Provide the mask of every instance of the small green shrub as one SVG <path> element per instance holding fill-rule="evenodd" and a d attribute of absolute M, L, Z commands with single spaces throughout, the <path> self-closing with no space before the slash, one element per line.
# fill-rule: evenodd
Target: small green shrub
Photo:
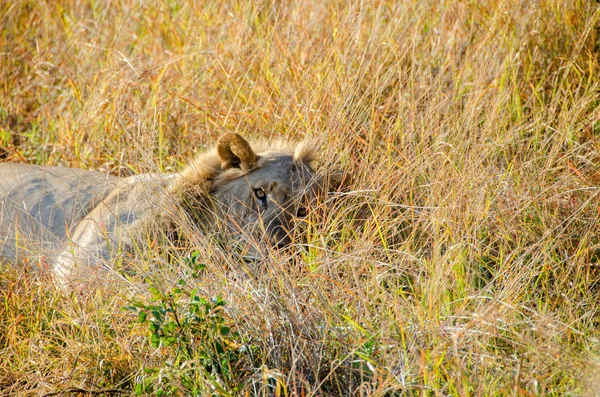
<path fill-rule="evenodd" d="M 210 298 L 203 297 L 195 287 L 198 275 L 205 268 L 204 264 L 197 263 L 198 254 L 194 254 L 187 260 L 190 267 L 187 277 L 179 280 L 177 286 L 167 291 L 162 291 L 156 287 L 150 287 L 151 296 L 149 305 L 138 301 L 128 308 L 137 312 L 139 323 L 146 325 L 149 332 L 149 341 L 156 350 L 157 363 L 143 368 L 143 375 L 138 377 L 135 389 L 137 395 L 152 393 L 158 396 L 184 395 L 233 395 L 239 388 L 235 383 L 236 378 L 234 369 L 239 365 L 242 349 L 238 333 L 232 331 L 224 310 L 226 303 L 218 296 Z"/>

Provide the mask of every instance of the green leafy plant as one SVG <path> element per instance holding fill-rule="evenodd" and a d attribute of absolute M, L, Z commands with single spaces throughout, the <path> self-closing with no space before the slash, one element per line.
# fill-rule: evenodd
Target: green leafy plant
<path fill-rule="evenodd" d="M 179 280 L 176 287 L 163 291 L 156 287 L 150 287 L 151 296 L 149 304 L 138 302 L 127 308 L 137 312 L 139 323 L 148 327 L 150 344 L 156 349 L 157 364 L 143 368 L 143 375 L 138 377 L 135 389 L 137 395 L 152 393 L 158 396 L 180 395 L 182 392 L 187 395 L 232 395 L 239 389 L 234 380 L 234 369 L 240 361 L 241 347 L 239 334 L 232 331 L 224 309 L 226 304 L 218 295 L 210 298 L 202 296 L 196 287 L 198 275 L 205 269 L 205 265 L 197 262 L 198 254 L 194 253 L 187 260 L 190 270 L 186 277 Z"/>

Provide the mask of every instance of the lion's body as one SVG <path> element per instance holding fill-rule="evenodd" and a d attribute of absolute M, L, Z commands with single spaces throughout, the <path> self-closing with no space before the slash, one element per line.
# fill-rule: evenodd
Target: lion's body
<path fill-rule="evenodd" d="M 256 154 L 238 134 L 227 134 L 218 141 L 217 148 L 199 157 L 181 173 L 167 174 L 144 174 L 127 178 L 119 178 L 98 172 L 67 168 L 45 167 L 8 163 L 0 164 L 0 260 L 11 262 L 43 258 L 52 265 L 55 275 L 63 281 L 72 279 L 76 273 L 89 273 L 90 266 L 97 267 L 106 266 L 111 258 L 145 248 L 158 231 L 165 238 L 182 235 L 181 225 L 186 224 L 185 230 L 193 230 L 197 233 L 220 233 L 220 237 L 242 247 L 242 255 L 257 255 L 257 240 L 276 246 L 289 245 L 293 219 L 299 214 L 302 218 L 306 213 L 304 206 L 313 199 L 316 192 L 323 189 L 323 180 L 315 177 L 309 164 L 312 160 L 312 152 L 301 146 L 294 151 L 288 148 L 272 147 Z"/>
<path fill-rule="evenodd" d="M 78 223 L 88 215 L 118 184 L 118 178 L 103 173 L 76 169 L 53 167 L 40 167 L 23 164 L 0 163 L 0 258 L 13 262 L 23 258 L 31 260 L 58 250 Z"/>

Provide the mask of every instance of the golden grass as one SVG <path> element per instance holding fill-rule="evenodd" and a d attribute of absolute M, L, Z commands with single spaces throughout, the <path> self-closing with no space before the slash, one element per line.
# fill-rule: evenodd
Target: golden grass
<path fill-rule="evenodd" d="M 329 1 L 234 1 L 204 2 L 160 0 L 154 2 L 94 0 L 26 1 L 0 2 L 0 142 L 5 160 L 106 170 L 119 176 L 136 172 L 177 170 L 196 152 L 212 145 L 224 131 L 237 131 L 249 137 L 301 139 L 312 136 L 322 143 L 323 158 L 341 164 L 353 174 L 353 191 L 332 201 L 332 209 L 311 216 L 310 249 L 293 267 L 280 253 L 253 269 L 201 247 L 201 259 L 208 265 L 199 283 L 205 296 L 220 294 L 226 302 L 226 319 L 250 348 L 232 381 L 247 393 L 266 394 L 268 390 L 309 395 L 498 395 L 595 395 L 600 392 L 600 231 L 600 121 L 599 100 L 600 9 L 595 2 L 575 1 Z M 37 395 L 72 390 L 122 390 L 132 395 L 145 367 L 159 365 L 167 351 L 151 347 L 147 332 L 127 310 L 128 299 L 99 291 L 87 299 L 62 294 L 49 284 L 43 273 L 3 266 L 0 279 L 0 395 Z M 151 277 L 160 285 L 174 285 L 173 271 L 165 268 Z"/>

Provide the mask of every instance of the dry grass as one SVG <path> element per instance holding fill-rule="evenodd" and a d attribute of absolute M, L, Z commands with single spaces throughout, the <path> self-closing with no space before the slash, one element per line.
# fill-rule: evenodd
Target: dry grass
<path fill-rule="evenodd" d="M 310 250 L 292 266 L 279 253 L 258 267 L 249 268 L 201 246 L 201 260 L 207 264 L 198 288 L 208 297 L 218 293 L 226 302 L 224 318 L 246 345 L 227 387 L 261 395 L 268 390 L 309 395 L 498 395 L 595 395 L 600 392 L 600 214 L 600 64 L 600 9 L 595 2 L 577 1 L 330 1 L 228 1 L 213 2 L 76 0 L 46 1 L 0 1 L 0 142 L 5 160 L 106 170 L 119 176 L 137 172 L 174 170 L 226 131 L 237 131 L 251 138 L 316 138 L 323 144 L 323 159 L 333 159 L 354 174 L 354 190 L 329 204 L 335 209 L 311 216 Z M 169 351 L 149 345 L 148 332 L 130 312 L 121 310 L 129 300 L 100 291 L 87 299 L 63 295 L 45 281 L 44 272 L 29 272 L 5 266 L 0 275 L 0 389 L 7 395 L 37 395 L 78 388 L 96 391 L 118 389 L 132 394 L 145 368 L 162 363 Z M 165 289 L 172 285 L 175 273 L 165 266 L 150 277 Z"/>

